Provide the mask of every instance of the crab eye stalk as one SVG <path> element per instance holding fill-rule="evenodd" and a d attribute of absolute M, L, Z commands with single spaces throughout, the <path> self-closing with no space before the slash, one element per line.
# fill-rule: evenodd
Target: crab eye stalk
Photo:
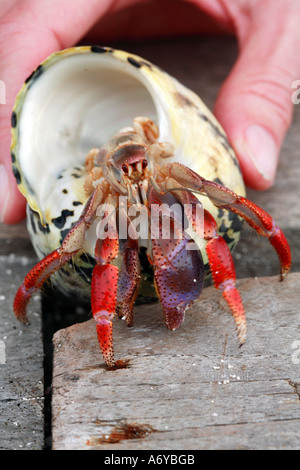
<path fill-rule="evenodd" d="M 121 165 L 123 166 L 121 167 L 124 174 L 128 175 L 129 171 L 128 166 L 129 165 L 125 163 Z"/>

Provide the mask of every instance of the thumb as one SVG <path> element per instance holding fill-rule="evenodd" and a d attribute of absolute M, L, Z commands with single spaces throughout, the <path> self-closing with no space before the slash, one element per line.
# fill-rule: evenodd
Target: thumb
<path fill-rule="evenodd" d="M 240 44 L 240 53 L 236 63 L 230 75 L 224 84 L 216 101 L 215 114 L 223 126 L 238 156 L 245 182 L 250 187 L 263 190 L 269 188 L 273 183 L 275 178 L 280 148 L 292 119 L 293 108 L 292 97 L 292 82 L 300 75 L 300 63 L 297 50 L 300 39 L 299 29 L 297 24 L 300 12 L 299 6 L 295 7 L 289 2 L 267 2 L 257 2 L 257 7 L 250 17 L 247 25 L 243 22 L 243 30 L 237 24 L 237 33 Z M 273 9 L 268 12 L 267 5 L 272 3 Z"/>

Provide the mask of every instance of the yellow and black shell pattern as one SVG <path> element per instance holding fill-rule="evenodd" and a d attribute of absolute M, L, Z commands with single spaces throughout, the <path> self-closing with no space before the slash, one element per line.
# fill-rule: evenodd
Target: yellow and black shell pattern
<path fill-rule="evenodd" d="M 93 46 L 82 46 L 59 51 L 50 56 L 27 78 L 16 99 L 12 115 L 12 139 L 11 146 L 12 168 L 19 188 L 28 201 L 27 224 L 33 245 L 39 258 L 59 247 L 68 231 L 79 218 L 87 198 L 83 188 L 86 175 L 84 165 L 86 154 L 93 148 L 101 146 L 123 127 L 130 126 L 135 116 L 151 117 L 158 125 L 160 133 L 159 141 L 173 143 L 175 150 L 173 161 L 181 162 L 205 178 L 219 183 L 231 189 L 240 195 L 245 195 L 245 187 L 237 159 L 222 127 L 197 95 L 160 68 L 136 55 L 107 47 Z M 93 248 L 95 227 L 91 226 L 84 251 L 55 275 L 54 279 L 62 290 L 68 293 L 80 289 L 88 291 L 93 265 Z M 216 219 L 220 232 L 232 250 L 239 238 L 242 222 L 238 216 L 225 210 L 218 209 L 205 197 L 199 196 L 200 200 Z M 203 252 L 204 262 L 207 256 Z"/>

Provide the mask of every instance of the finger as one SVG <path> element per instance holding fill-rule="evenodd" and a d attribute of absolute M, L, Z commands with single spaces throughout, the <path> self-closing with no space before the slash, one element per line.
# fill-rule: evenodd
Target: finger
<path fill-rule="evenodd" d="M 8 11 L 14 7 L 18 0 L 1 0 L 0 7 L 0 18 Z"/>
<path fill-rule="evenodd" d="M 18 190 L 11 171 L 10 150 L 10 121 L 13 105 L 18 91 L 27 77 L 48 55 L 57 50 L 72 46 L 82 38 L 89 29 L 113 4 L 113 0 L 91 0 L 87 1 L 83 0 L 46 0 L 42 2 L 38 0 L 24 0 L 16 2 L 10 9 L 6 3 L 7 8 L 3 9 L 4 13 L 0 20 L 0 58 L 1 82 L 5 87 L 5 104 L 0 104 L 0 222 L 15 223 L 21 221 L 25 214 L 25 202 Z"/>
<path fill-rule="evenodd" d="M 240 43 L 240 53 L 237 61 L 230 75 L 223 86 L 216 103 L 215 112 L 226 131 L 238 155 L 246 184 L 254 189 L 267 189 L 274 183 L 279 155 L 281 146 L 292 118 L 293 109 L 291 84 L 300 75 L 300 65 L 298 57 L 298 46 L 300 39 L 298 24 L 300 9 L 296 2 L 266 2 L 256 2 L 256 10 L 250 16 L 248 23 L 244 21 L 237 25 L 237 31 Z"/>
<path fill-rule="evenodd" d="M 107 44 L 107 42 L 128 39 L 136 41 L 142 39 L 171 37 L 183 35 L 193 35 L 219 33 L 223 31 L 214 20 L 210 12 L 206 13 L 197 5 L 181 0 L 159 0 L 143 1 L 139 0 L 135 5 L 130 8 L 125 8 L 112 14 L 111 11 L 94 26 L 85 39 L 92 43 L 100 40 Z M 170 10 L 172 13 L 170 17 Z"/>

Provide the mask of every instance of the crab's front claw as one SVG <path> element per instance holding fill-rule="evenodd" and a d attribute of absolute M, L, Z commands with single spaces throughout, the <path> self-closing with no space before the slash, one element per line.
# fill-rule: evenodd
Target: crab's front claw
<path fill-rule="evenodd" d="M 246 319 L 243 305 L 241 297 L 236 285 L 236 276 L 233 259 L 229 248 L 222 236 L 218 234 L 218 228 L 216 222 L 210 213 L 204 209 L 196 197 L 191 193 L 187 191 L 178 191 L 178 196 L 185 209 L 185 213 L 195 232 L 206 240 L 206 244 L 205 248 L 208 259 L 211 272 L 215 287 L 220 290 L 230 309 L 235 321 L 240 345 L 244 343 L 246 339 Z M 202 207 L 202 219 L 196 217 L 197 211 L 191 208 Z M 169 185 L 174 187 L 172 180 Z"/>
<path fill-rule="evenodd" d="M 165 246 L 155 241 L 153 244 L 153 257 L 155 284 L 161 303 L 166 324 L 169 329 L 173 330 L 178 328 L 183 322 L 186 309 L 200 296 L 203 287 L 204 271 L 201 255 L 199 251 L 186 249 L 188 241 L 184 239 L 181 243 L 181 250 L 172 258 L 168 260 L 168 255 L 163 253 Z"/>
<path fill-rule="evenodd" d="M 180 220 L 170 214 L 159 211 L 152 221 L 158 228 L 158 235 L 156 238 L 152 232 L 152 260 L 154 272 L 155 286 L 160 299 L 166 324 L 169 329 L 173 330 L 178 328 L 183 322 L 186 309 L 199 297 L 203 288 L 204 280 L 204 267 L 201 253 L 194 242 L 184 231 Z M 170 195 L 160 195 L 153 188 L 148 199 L 152 206 L 152 215 L 155 203 L 160 208 L 163 203 L 165 207 L 172 205 L 177 200 Z M 169 222 L 171 236 L 164 236 L 164 220 Z"/>

